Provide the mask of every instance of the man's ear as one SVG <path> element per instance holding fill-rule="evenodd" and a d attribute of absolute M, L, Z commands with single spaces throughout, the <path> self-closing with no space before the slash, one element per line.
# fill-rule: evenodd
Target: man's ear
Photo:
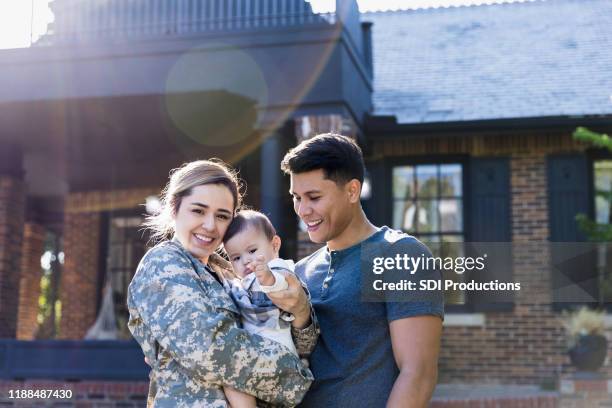
<path fill-rule="evenodd" d="M 280 249 L 281 245 L 281 238 L 277 235 L 275 235 L 272 239 L 272 245 L 275 252 L 278 253 Z"/>
<path fill-rule="evenodd" d="M 355 203 L 359 202 L 360 198 L 361 190 L 361 184 L 357 179 L 353 179 L 349 181 L 345 187 L 348 194 L 350 204 L 351 203 Z"/>

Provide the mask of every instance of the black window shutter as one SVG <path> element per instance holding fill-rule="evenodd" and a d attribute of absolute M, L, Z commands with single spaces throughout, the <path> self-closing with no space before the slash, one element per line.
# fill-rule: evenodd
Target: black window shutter
<path fill-rule="evenodd" d="M 549 216 L 550 240 L 554 242 L 576 242 L 585 241 L 585 236 L 579 229 L 574 217 L 579 213 L 589 214 L 589 200 L 588 169 L 586 156 L 580 155 L 556 155 L 548 157 L 548 184 Z"/>
<path fill-rule="evenodd" d="M 508 157 L 488 157 L 486 158 L 472 158 L 470 162 L 469 177 L 469 229 L 468 238 L 470 242 L 479 243 L 511 243 L 511 210 L 510 167 Z M 499 244 L 487 247 L 488 261 L 485 265 L 494 263 L 495 267 L 490 267 L 478 272 L 472 272 L 466 279 L 484 282 L 499 280 L 499 282 L 513 282 L 512 265 L 512 255 L 509 249 L 510 245 Z M 468 302 L 472 307 L 474 311 L 510 311 L 513 307 L 513 297 L 511 291 L 497 292 L 476 291 L 468 293 Z M 466 256 L 475 255 L 469 245 L 466 248 Z"/>
<path fill-rule="evenodd" d="M 579 242 L 586 241 L 586 237 L 579 228 L 575 218 L 578 213 L 589 214 L 589 195 L 590 191 L 588 169 L 588 161 L 585 155 L 573 154 L 571 155 L 552 155 L 548 157 L 547 165 L 548 187 L 548 198 L 550 241 L 557 243 L 564 242 Z M 590 248 L 585 245 L 575 244 L 571 245 L 553 244 L 551 252 L 553 305 L 556 310 L 586 303 L 591 303 L 595 304 L 598 297 L 597 273 L 595 248 Z"/>

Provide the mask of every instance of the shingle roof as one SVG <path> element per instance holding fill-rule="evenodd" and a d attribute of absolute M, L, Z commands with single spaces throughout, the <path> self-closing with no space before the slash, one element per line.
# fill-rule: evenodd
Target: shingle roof
<path fill-rule="evenodd" d="M 373 21 L 374 89 L 374 115 L 395 115 L 401 124 L 509 118 L 612 114 L 612 0 L 549 0 L 531 2 L 362 14 L 362 21 Z"/>

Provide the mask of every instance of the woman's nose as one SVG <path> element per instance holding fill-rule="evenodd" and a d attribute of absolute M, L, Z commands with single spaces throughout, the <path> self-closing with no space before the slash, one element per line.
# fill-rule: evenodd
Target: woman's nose
<path fill-rule="evenodd" d="M 208 231 L 213 231 L 215 228 L 215 220 L 213 216 L 208 215 L 203 219 L 202 226 L 203 228 Z"/>

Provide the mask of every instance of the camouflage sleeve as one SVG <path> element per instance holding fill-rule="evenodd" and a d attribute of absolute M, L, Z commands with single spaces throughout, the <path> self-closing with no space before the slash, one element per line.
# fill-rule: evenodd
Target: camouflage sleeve
<path fill-rule="evenodd" d="M 131 289 L 132 300 L 143 321 L 150 329 L 157 342 L 183 367 L 192 379 L 215 385 L 228 385 L 261 399 L 279 405 L 296 405 L 303 397 L 313 379 L 312 374 L 303 366 L 298 357 L 277 343 L 238 328 L 235 306 L 228 307 L 228 303 L 211 291 L 207 294 L 199 284 L 190 264 L 181 253 L 144 263 L 147 273 Z"/>
<path fill-rule="evenodd" d="M 291 332 L 294 344 L 300 357 L 308 357 L 312 352 L 318 340 L 320 329 L 314 309 L 311 302 L 311 296 L 306 284 L 300 278 L 300 281 L 307 295 L 310 309 L 310 323 L 307 327 L 300 329 L 291 326 Z"/>

